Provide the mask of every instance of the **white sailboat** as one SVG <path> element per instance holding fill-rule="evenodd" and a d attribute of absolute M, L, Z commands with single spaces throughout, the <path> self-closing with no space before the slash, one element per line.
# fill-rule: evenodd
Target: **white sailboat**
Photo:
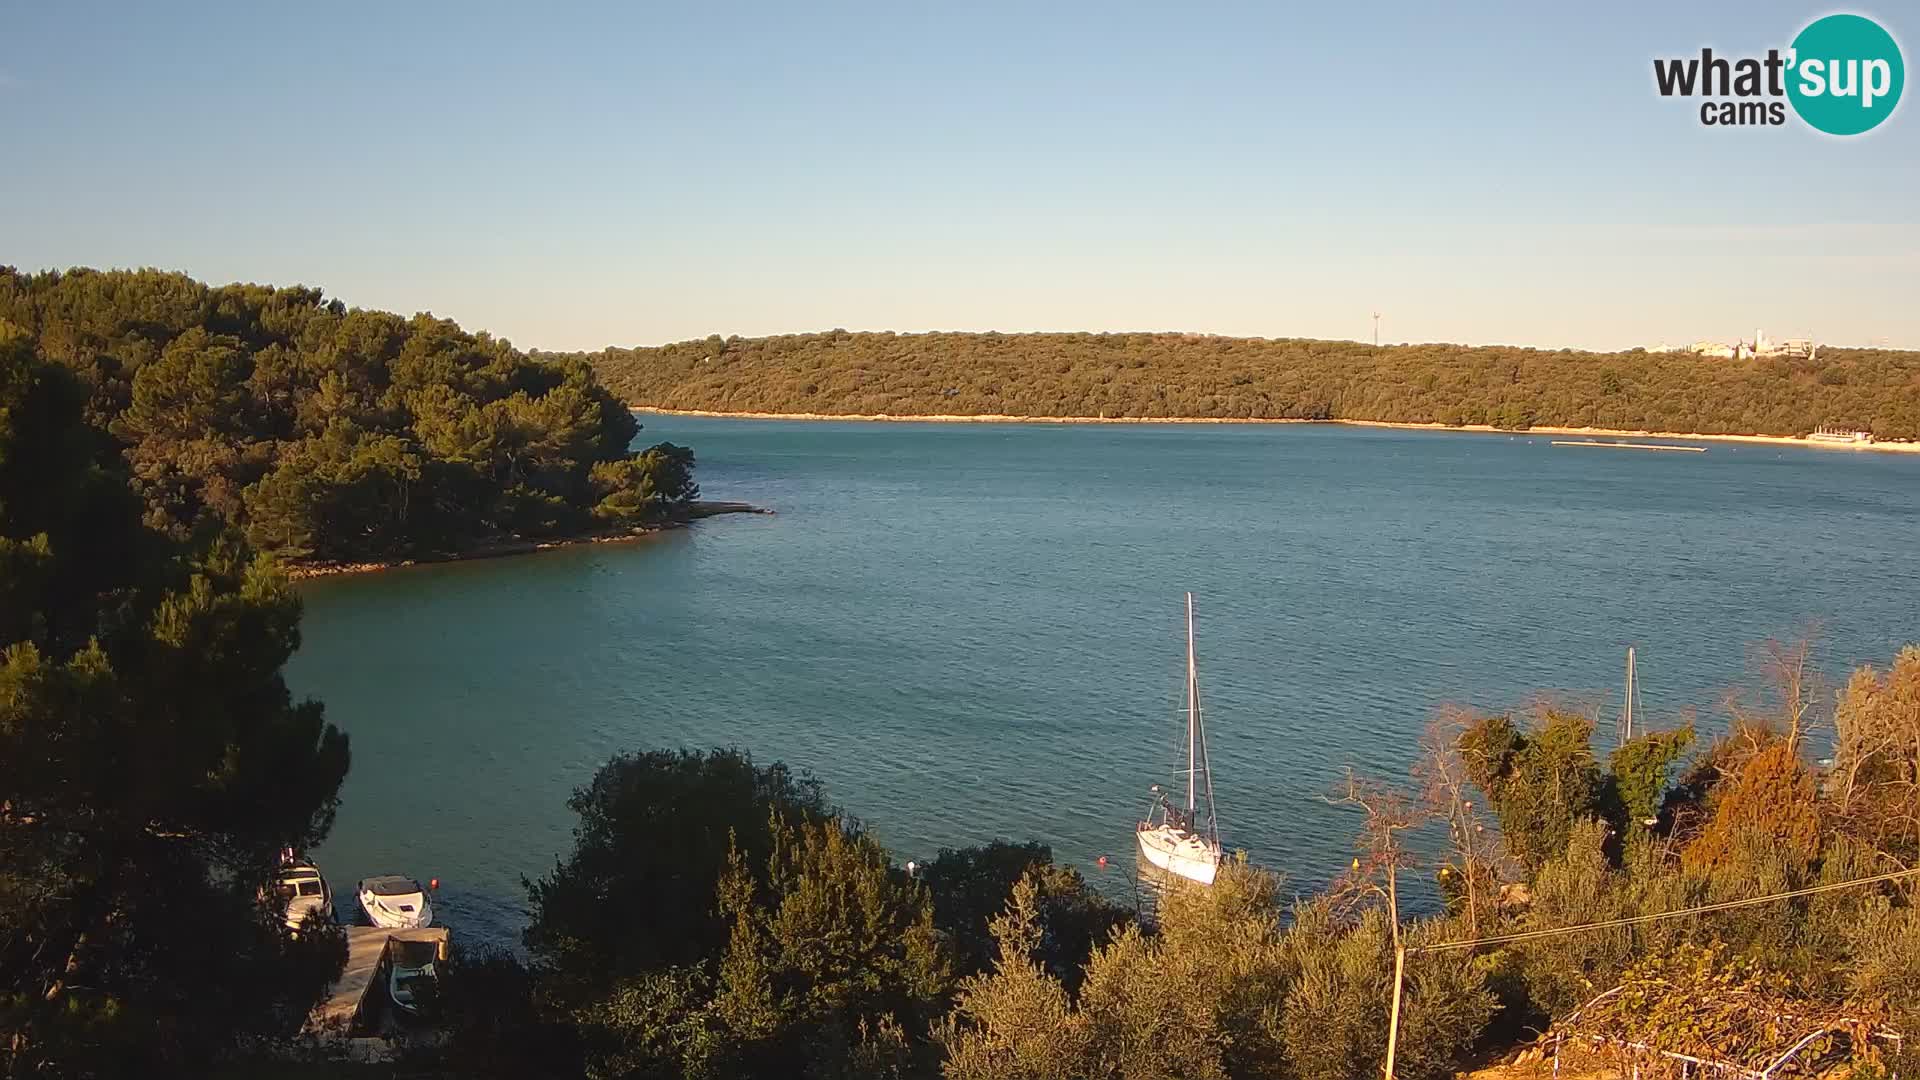
<path fill-rule="evenodd" d="M 1187 647 L 1187 767 L 1184 811 L 1170 802 L 1158 784 L 1152 788 L 1155 800 L 1146 818 L 1137 825 L 1136 836 L 1141 855 L 1152 865 L 1207 886 L 1213 882 L 1223 853 L 1219 839 L 1199 696 L 1195 656 L 1192 594 L 1186 595 Z M 1200 812 L 1200 802 L 1204 801 L 1204 819 Z"/>

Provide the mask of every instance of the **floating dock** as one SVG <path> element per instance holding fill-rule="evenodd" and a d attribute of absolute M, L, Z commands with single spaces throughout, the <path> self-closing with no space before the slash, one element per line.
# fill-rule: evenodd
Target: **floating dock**
<path fill-rule="evenodd" d="M 1553 440 L 1550 445 L 1557 446 L 1586 447 L 1602 447 L 1657 451 L 1705 453 L 1707 448 L 1703 447 L 1660 444 L 1591 440 Z"/>
<path fill-rule="evenodd" d="M 403 930 L 356 926 L 347 928 L 347 960 L 341 975 L 329 991 L 328 997 L 309 1015 L 306 1032 L 324 1038 L 350 1040 L 391 1034 L 387 1021 L 386 996 L 381 977 L 386 970 L 389 941 L 433 941 L 443 962 L 451 936 L 444 926 Z"/>

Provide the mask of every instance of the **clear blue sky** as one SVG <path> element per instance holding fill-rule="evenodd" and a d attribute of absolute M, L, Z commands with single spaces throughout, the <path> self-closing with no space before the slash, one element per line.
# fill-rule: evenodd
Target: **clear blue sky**
<path fill-rule="evenodd" d="M 1173 329 L 1247 335 L 1365 338 L 1378 308 L 1383 338 L 1601 347 L 1770 333 L 1920 347 L 1920 114 L 1911 100 L 1874 134 L 1840 141 L 1801 128 L 1704 129 L 1693 105 L 1653 93 L 1652 57 L 1781 47 L 1825 6 L 1763 2 L 1660 4 L 1329 3 L 1324 5 L 1034 4 L 93 4 L 0 0 L 0 261 L 24 268 L 159 265 L 209 280 L 315 284 L 355 305 L 447 315 L 530 347 L 571 348 L 821 329 Z M 1916 61 L 1920 8 L 1888 5 L 1848 9 L 1879 17 Z"/>

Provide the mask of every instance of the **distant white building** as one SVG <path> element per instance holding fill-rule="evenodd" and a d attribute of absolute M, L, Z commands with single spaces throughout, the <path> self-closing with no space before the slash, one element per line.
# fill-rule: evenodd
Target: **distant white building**
<path fill-rule="evenodd" d="M 1821 426 L 1807 437 L 1809 441 L 1830 444 L 1862 446 L 1869 445 L 1874 441 L 1871 432 L 1864 430 L 1855 430 L 1838 427 Z"/>
<path fill-rule="evenodd" d="M 1810 338 L 1775 341 L 1767 337 L 1764 331 L 1756 329 L 1753 340 L 1729 343 L 1707 340 L 1702 340 L 1681 346 L 1659 345 L 1646 350 L 1650 352 L 1685 352 L 1709 358 L 1740 359 L 1777 356 L 1815 358 L 1818 345 Z"/>
<path fill-rule="evenodd" d="M 1813 358 L 1817 347 L 1811 339 L 1789 339 L 1777 342 L 1769 339 L 1762 330 L 1756 329 L 1751 349 L 1754 356 L 1781 356 Z"/>

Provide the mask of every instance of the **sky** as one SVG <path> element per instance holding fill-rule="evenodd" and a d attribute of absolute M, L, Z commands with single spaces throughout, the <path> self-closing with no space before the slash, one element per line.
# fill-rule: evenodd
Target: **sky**
<path fill-rule="evenodd" d="M 166 4 L 0 1 L 0 263 L 23 268 L 159 266 L 207 280 L 316 285 L 352 305 L 449 317 L 533 348 L 580 349 L 817 330 L 1143 330 L 1368 339 L 1378 310 L 1381 339 L 1605 348 L 1769 334 L 1920 349 L 1920 107 L 1910 101 L 1870 135 L 1840 140 L 1802 127 L 1704 128 L 1696 105 L 1654 92 L 1652 58 L 1782 48 L 1827 6 L 1773 2 L 1237 5 L 1018 3 Z M 1916 59 L 1920 8 L 1883 1 L 1875 16 Z"/>

